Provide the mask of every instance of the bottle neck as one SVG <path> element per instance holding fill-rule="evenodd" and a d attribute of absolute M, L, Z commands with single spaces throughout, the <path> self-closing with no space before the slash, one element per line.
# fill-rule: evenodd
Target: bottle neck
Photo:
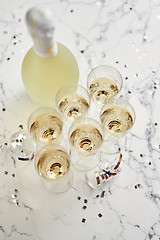
<path fill-rule="evenodd" d="M 36 54 L 42 57 L 52 57 L 56 56 L 57 52 L 57 46 L 54 35 L 55 35 L 55 27 L 53 13 L 48 9 L 46 9 L 42 7 L 34 7 L 29 10 L 26 15 L 26 21 L 28 29 L 32 37 L 34 45 L 34 50 Z"/>
<path fill-rule="evenodd" d="M 36 54 L 41 57 L 46 58 L 51 58 L 56 56 L 58 52 L 58 50 L 57 43 L 55 42 L 49 45 L 48 44 L 48 48 L 44 48 L 44 45 L 43 41 L 41 46 L 43 46 L 43 48 L 39 47 L 39 45 L 34 44 L 34 47 L 33 47 L 35 54 Z M 46 44 L 46 39 L 45 42 Z"/>

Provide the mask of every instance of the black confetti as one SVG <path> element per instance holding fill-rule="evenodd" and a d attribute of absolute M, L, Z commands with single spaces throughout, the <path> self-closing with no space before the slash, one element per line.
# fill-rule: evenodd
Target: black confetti
<path fill-rule="evenodd" d="M 134 226 L 140 228 L 140 226 L 138 225 L 136 225 Z"/>
<path fill-rule="evenodd" d="M 137 185 L 140 189 L 142 186 L 141 184 L 137 184 Z"/>
<path fill-rule="evenodd" d="M 101 196 L 101 198 L 103 198 L 105 193 L 105 191 L 102 191 Z"/>
<path fill-rule="evenodd" d="M 18 206 L 19 204 L 19 203 L 17 199 L 13 199 L 13 203 Z"/>
<path fill-rule="evenodd" d="M 23 129 L 23 125 L 21 124 L 20 123 L 19 128 Z"/>
<path fill-rule="evenodd" d="M 88 207 L 84 205 L 82 208 L 83 208 L 84 210 Z"/>
<path fill-rule="evenodd" d="M 143 187 L 140 183 L 136 185 L 135 184 L 135 189 L 139 188 L 143 188 Z"/>
<path fill-rule="evenodd" d="M 98 215 L 99 219 L 100 218 L 103 216 L 100 212 Z"/>
<path fill-rule="evenodd" d="M 12 196 L 13 200 L 15 198 L 17 198 L 17 196 L 18 195 L 14 194 Z"/>

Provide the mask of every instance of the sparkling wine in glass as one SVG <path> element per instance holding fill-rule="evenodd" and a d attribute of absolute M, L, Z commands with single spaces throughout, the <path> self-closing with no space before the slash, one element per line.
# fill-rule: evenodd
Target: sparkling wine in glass
<path fill-rule="evenodd" d="M 69 140 L 71 145 L 72 151 L 71 149 L 72 160 L 74 164 L 78 169 L 85 170 L 93 169 L 97 164 L 99 162 L 98 151 L 103 142 L 103 138 L 104 134 L 103 131 L 103 127 L 100 123 L 93 119 L 89 118 L 83 118 L 74 122 L 71 126 L 69 132 Z"/>
<path fill-rule="evenodd" d="M 111 66 L 106 65 L 102 65 L 95 68 L 89 73 L 87 82 L 88 88 L 88 90 L 94 102 L 101 104 L 104 104 L 109 101 L 114 97 L 118 95 L 121 89 L 123 84 L 123 80 L 121 75 L 119 71 L 113 67 Z"/>
<path fill-rule="evenodd" d="M 87 90 L 83 87 L 79 85 L 71 84 L 63 87 L 59 90 L 56 96 L 56 104 L 58 109 L 62 114 L 65 120 L 73 120 L 83 116 L 88 112 L 90 105 L 90 96 Z"/>
<path fill-rule="evenodd" d="M 57 111 L 51 108 L 39 108 L 31 114 L 28 120 L 28 129 L 31 135 L 35 141 L 42 144 L 53 143 L 59 143 L 60 140 L 62 135 L 63 123 L 61 117 Z"/>
<path fill-rule="evenodd" d="M 123 99 L 114 99 L 113 101 L 105 104 L 102 108 L 100 116 L 103 125 L 105 130 L 105 139 L 106 139 L 105 143 L 106 147 L 104 149 L 110 153 L 114 153 L 120 151 L 120 150 L 125 143 L 126 138 L 124 138 L 134 124 L 135 120 L 135 111 L 132 105 L 127 101 Z"/>
<path fill-rule="evenodd" d="M 41 176 L 46 187 L 49 191 L 58 192 L 63 192 L 67 190 L 71 185 L 72 181 L 72 175 L 70 169 L 70 157 L 66 151 L 65 149 L 64 149 L 60 146 L 52 144 L 50 144 L 42 147 L 36 155 L 35 160 L 35 167 L 39 175 Z"/>

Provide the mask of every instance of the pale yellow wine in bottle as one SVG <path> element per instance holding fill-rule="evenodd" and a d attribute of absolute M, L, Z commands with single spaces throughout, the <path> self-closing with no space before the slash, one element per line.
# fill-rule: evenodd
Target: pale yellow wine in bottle
<path fill-rule="evenodd" d="M 22 65 L 22 79 L 25 87 L 29 95 L 38 105 L 43 106 L 48 106 L 55 107 L 55 96 L 58 90 L 63 86 L 67 84 L 74 83 L 78 83 L 79 77 L 79 70 L 78 65 L 75 58 L 69 49 L 62 44 L 54 41 L 54 22 L 52 13 L 48 10 L 43 8 L 37 7 L 39 8 L 33 8 L 28 11 L 26 15 L 27 26 L 32 37 L 34 42 L 34 46 L 28 51 L 24 58 Z"/>

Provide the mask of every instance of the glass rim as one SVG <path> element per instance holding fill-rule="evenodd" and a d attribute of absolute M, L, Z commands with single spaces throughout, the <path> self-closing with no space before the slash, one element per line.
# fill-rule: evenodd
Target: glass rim
<path fill-rule="evenodd" d="M 60 150 L 64 152 L 68 157 L 69 162 L 69 166 L 68 170 L 65 174 L 64 176 L 68 175 L 71 169 L 71 158 L 69 154 L 66 149 L 62 146 L 57 144 L 49 144 L 42 146 L 36 153 L 34 159 L 34 166 L 38 175 L 47 181 L 52 182 L 53 182 L 57 179 L 50 179 L 50 180 L 45 178 L 41 175 L 39 173 L 37 168 L 37 164 L 40 156 L 46 151 L 50 149 L 56 149 L 58 151 Z"/>
<path fill-rule="evenodd" d="M 124 136 L 126 135 L 128 131 L 130 131 L 133 127 L 135 123 L 136 119 L 136 113 L 134 108 L 132 104 L 127 100 L 122 98 L 117 98 L 119 99 L 114 99 L 114 100 L 103 105 L 103 106 L 100 112 L 100 119 L 101 119 L 101 115 L 102 115 L 104 111 L 112 107 L 113 106 L 121 106 L 120 104 L 116 104 L 121 101 L 127 104 L 131 108 L 132 112 L 127 107 L 123 106 L 122 107 L 128 110 L 132 117 L 133 121 L 133 122 L 132 126 L 128 129 L 122 132 L 118 132 L 116 136 L 115 134 L 114 136 L 114 132 L 110 131 L 109 130 L 107 131 L 106 132 L 105 127 L 102 121 L 102 119 L 101 122 L 104 127 L 105 137 L 107 136 L 107 137 L 109 136 L 108 140 L 110 137 L 111 141 L 113 139 L 119 139 L 121 134 Z M 112 136 L 111 132 L 113 133 L 113 134 Z"/>
<path fill-rule="evenodd" d="M 134 107 L 127 99 L 121 98 L 114 98 L 110 101 L 105 103 L 102 107 L 100 113 L 100 117 L 101 115 L 104 111 L 112 106 L 122 105 L 120 103 L 120 102 L 125 103 L 130 107 L 133 113 L 134 114 L 131 114 L 134 121 L 133 124 L 135 123 L 136 117 L 136 112 Z M 121 107 L 128 108 L 124 106 L 123 106 Z"/>
<path fill-rule="evenodd" d="M 71 129 L 74 125 L 78 125 L 77 124 L 82 122 L 82 125 L 87 124 L 85 125 L 91 124 L 87 122 L 90 121 L 98 125 L 100 129 L 101 127 L 103 133 L 103 125 L 101 124 L 102 123 L 93 118 L 87 117 L 83 117 L 81 118 L 80 118 L 74 121 L 71 125 L 68 132 L 69 133 Z"/>
<path fill-rule="evenodd" d="M 28 118 L 27 123 L 27 128 L 30 134 L 30 128 L 31 124 L 28 123 L 32 121 L 31 120 L 34 115 L 35 113 L 36 115 L 36 111 L 38 114 L 38 111 L 48 110 L 51 111 L 49 114 L 52 114 L 53 111 L 53 116 L 55 112 L 55 116 L 57 116 L 62 122 L 63 125 L 63 120 L 60 113 L 54 108 L 48 107 L 40 107 L 38 108 L 32 112 L 31 113 Z M 44 114 L 42 113 L 43 114 L 39 114 L 34 118 L 34 119 L 38 116 L 40 116 Z"/>
<path fill-rule="evenodd" d="M 61 87 L 58 91 L 55 97 L 55 102 L 57 107 L 60 101 L 57 100 L 58 96 L 63 90 L 68 88 L 71 87 L 75 87 L 75 89 L 79 87 L 79 88 L 83 89 L 83 92 L 84 90 L 87 95 L 89 100 L 88 104 L 89 103 L 90 106 L 91 102 L 91 98 L 89 93 L 87 89 L 80 84 L 72 83 L 68 83 L 70 84 L 67 84 Z M 69 94 L 68 92 L 65 96 L 69 95 Z"/>
<path fill-rule="evenodd" d="M 89 89 L 89 78 L 90 76 L 93 72 L 94 71 L 99 68 L 103 68 L 104 67 L 112 69 L 118 73 L 120 77 L 121 81 L 121 86 L 120 84 L 119 93 L 122 88 L 123 84 L 123 79 L 122 75 L 118 69 L 110 65 L 107 65 L 103 64 L 98 66 L 97 66 L 90 70 L 89 74 L 88 72 L 87 81 L 87 89 Z"/>
<path fill-rule="evenodd" d="M 86 117 L 82 117 L 84 118 L 80 118 L 73 122 L 70 127 L 68 131 L 68 135 L 69 143 L 70 141 L 70 137 L 72 133 L 78 126 L 83 125 L 91 125 L 98 129 L 100 132 L 102 136 L 102 144 L 100 144 L 100 146 L 95 149 L 94 150 L 90 152 L 82 151 L 78 149 L 75 150 L 80 153 L 86 155 L 84 156 L 89 155 L 91 155 L 99 149 L 103 143 L 105 135 L 104 127 L 103 124 L 95 119 Z M 70 144 L 73 149 L 75 149 L 74 147 L 71 143 Z M 91 124 L 90 122 L 91 120 Z"/>

